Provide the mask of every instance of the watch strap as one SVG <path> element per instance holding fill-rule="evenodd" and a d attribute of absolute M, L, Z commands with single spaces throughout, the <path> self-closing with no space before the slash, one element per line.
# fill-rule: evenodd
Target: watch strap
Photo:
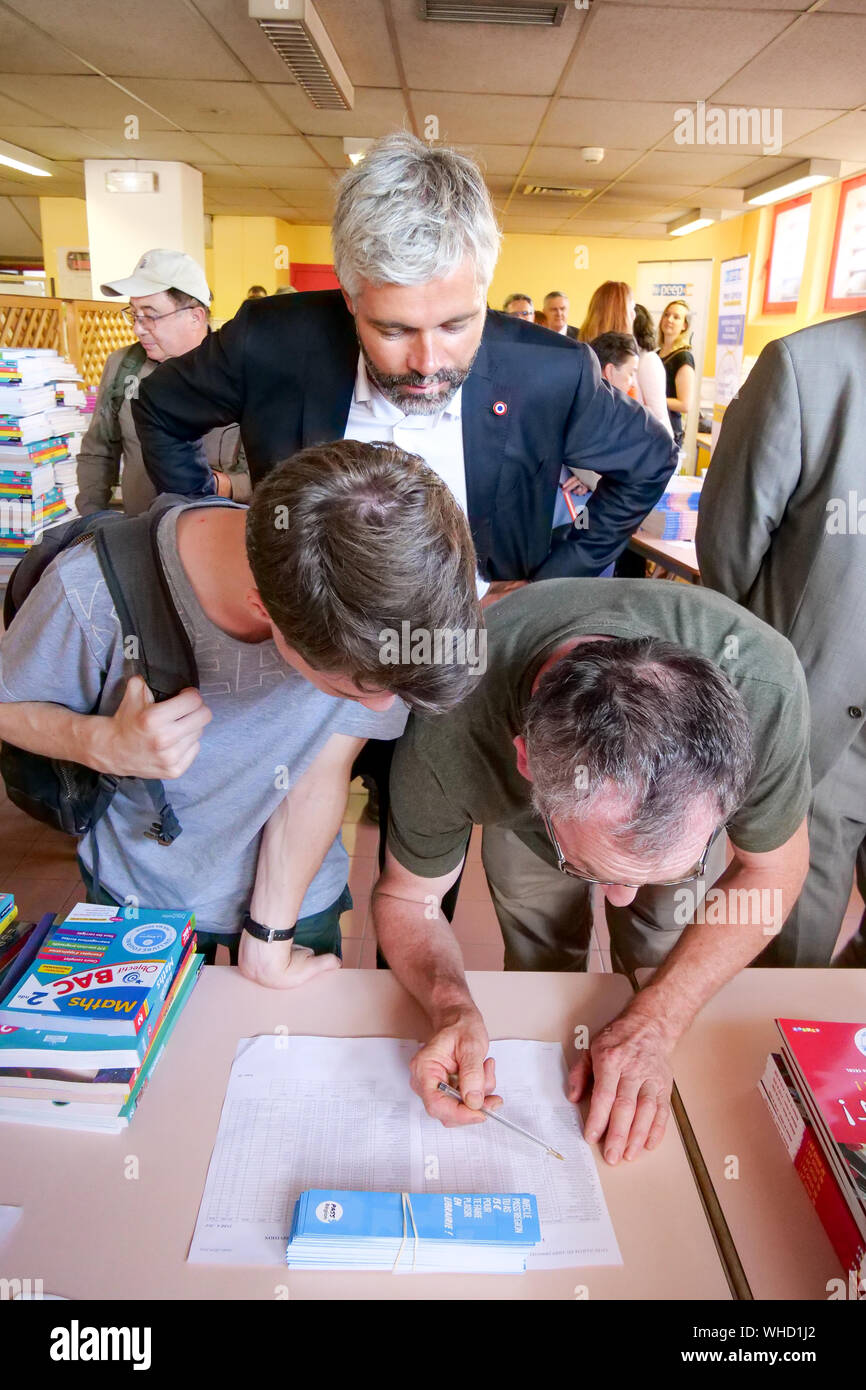
<path fill-rule="evenodd" d="M 242 929 L 257 939 L 270 943 L 290 940 L 295 937 L 296 925 L 288 929 L 278 930 L 269 928 L 254 920 L 248 912 L 244 916 Z"/>

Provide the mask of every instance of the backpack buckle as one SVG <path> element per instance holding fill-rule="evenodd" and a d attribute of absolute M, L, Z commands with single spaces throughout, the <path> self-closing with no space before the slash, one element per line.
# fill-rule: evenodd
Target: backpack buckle
<path fill-rule="evenodd" d="M 144 831 L 145 837 L 151 839 L 164 846 L 172 844 L 175 836 L 165 833 L 161 822 L 154 821 L 149 829 Z"/>

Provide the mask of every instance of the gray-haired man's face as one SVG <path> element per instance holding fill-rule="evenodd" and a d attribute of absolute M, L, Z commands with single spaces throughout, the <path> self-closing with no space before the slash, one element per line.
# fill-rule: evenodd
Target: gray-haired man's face
<path fill-rule="evenodd" d="M 477 283 L 474 264 L 467 258 L 457 269 L 440 279 L 412 286 L 364 284 L 354 299 L 343 293 L 354 318 L 369 377 L 386 398 L 407 414 L 433 414 L 444 408 L 467 377 L 479 347 L 486 314 L 485 293 Z"/>

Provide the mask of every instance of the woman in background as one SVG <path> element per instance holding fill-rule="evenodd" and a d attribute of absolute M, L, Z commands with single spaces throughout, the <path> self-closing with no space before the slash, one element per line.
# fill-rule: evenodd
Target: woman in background
<path fill-rule="evenodd" d="M 685 430 L 685 418 L 692 407 L 695 378 L 695 363 L 690 347 L 690 316 L 688 305 L 682 300 L 674 300 L 667 305 L 660 320 L 658 339 L 658 352 L 666 373 L 667 404 L 675 442 L 682 447 Z"/>
<path fill-rule="evenodd" d="M 655 348 L 655 330 L 650 313 L 642 304 L 635 304 L 633 334 L 639 349 L 639 361 L 637 373 L 638 398 L 647 410 L 663 424 L 670 435 L 673 431 L 667 405 L 666 371 Z"/>
<path fill-rule="evenodd" d="M 579 332 L 580 341 L 590 343 L 602 334 L 612 332 L 631 335 L 635 304 L 631 288 L 626 282 L 606 281 L 599 286 L 592 295 L 586 316 Z"/>

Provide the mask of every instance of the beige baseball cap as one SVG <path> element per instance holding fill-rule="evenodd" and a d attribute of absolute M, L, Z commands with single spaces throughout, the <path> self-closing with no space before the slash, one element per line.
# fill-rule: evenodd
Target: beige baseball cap
<path fill-rule="evenodd" d="M 185 253 L 158 248 L 147 251 L 141 256 L 130 277 L 102 284 L 100 288 L 103 294 L 125 298 L 142 297 L 172 288 L 188 294 L 207 306 L 211 300 L 211 295 L 204 272 L 196 261 Z"/>

